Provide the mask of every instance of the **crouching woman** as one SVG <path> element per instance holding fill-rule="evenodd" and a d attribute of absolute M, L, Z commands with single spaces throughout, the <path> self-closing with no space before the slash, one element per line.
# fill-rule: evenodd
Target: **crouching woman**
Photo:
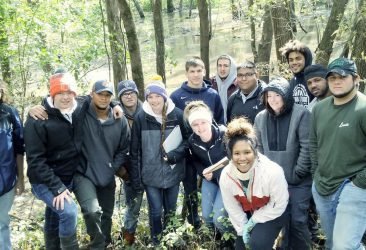
<path fill-rule="evenodd" d="M 282 168 L 257 151 L 257 141 L 253 127 L 245 118 L 238 118 L 229 123 L 227 129 L 225 136 L 227 146 L 228 156 L 231 160 L 229 164 L 222 170 L 220 181 L 220 187 L 225 208 L 234 227 L 237 233 L 238 237 L 236 241 L 236 249 L 245 249 L 245 245 L 249 245 L 252 250 L 262 250 L 271 249 L 281 229 L 289 219 L 286 210 L 288 203 L 289 196 L 287 184 Z"/>

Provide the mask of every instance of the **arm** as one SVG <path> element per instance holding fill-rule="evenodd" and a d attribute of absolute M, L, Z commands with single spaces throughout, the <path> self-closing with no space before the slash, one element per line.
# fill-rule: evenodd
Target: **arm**
<path fill-rule="evenodd" d="M 311 164 L 309 150 L 309 135 L 310 113 L 308 110 L 304 110 L 307 112 L 304 112 L 299 121 L 299 124 L 297 128 L 297 133 L 299 141 L 300 146 L 300 150 L 299 154 L 295 168 L 295 172 L 298 176 L 302 178 L 309 175 L 310 173 L 311 168 Z"/>
<path fill-rule="evenodd" d="M 31 183 L 35 179 L 39 180 L 48 187 L 55 197 L 62 193 L 67 189 L 58 176 L 56 176 L 50 167 L 47 163 L 47 147 L 46 143 L 47 139 L 47 133 L 44 127 L 39 123 L 43 121 L 36 121 L 29 117 L 26 123 L 24 136 L 26 147 L 26 152 L 28 168 L 27 173 Z"/>
<path fill-rule="evenodd" d="M 289 197 L 288 186 L 282 168 L 278 166 L 274 166 L 269 173 L 268 180 L 266 183 L 257 183 L 257 185 L 264 185 L 262 184 L 268 185 L 269 195 L 270 199 L 269 203 L 255 212 L 252 217 L 256 223 L 263 223 L 272 220 L 281 216 L 286 209 L 288 203 Z"/>
<path fill-rule="evenodd" d="M 315 172 L 315 171 L 318 165 L 318 157 L 317 153 L 318 149 L 317 139 L 316 126 L 315 119 L 316 121 L 315 114 L 315 107 L 311 116 L 311 122 L 309 138 L 309 150 L 311 162 L 311 173 L 313 177 Z"/>
<path fill-rule="evenodd" d="M 226 175 L 224 170 L 223 176 L 220 179 L 220 184 L 219 184 L 225 209 L 227 212 L 229 216 L 229 218 L 237 233 L 237 235 L 242 235 L 243 231 L 243 227 L 244 225 L 248 220 L 245 213 L 242 208 L 238 201 L 235 198 L 233 193 L 232 192 L 231 185 L 235 185 Z"/>
<path fill-rule="evenodd" d="M 366 189 L 366 168 L 365 166 L 366 162 L 364 162 L 364 166 L 363 170 L 359 171 L 352 180 L 353 184 L 361 188 Z M 366 112 L 362 112 L 363 115 L 360 117 L 362 117 L 360 123 L 361 129 L 364 135 L 366 134 L 366 118 L 365 114 Z"/>
<path fill-rule="evenodd" d="M 130 136 L 130 130 L 127 121 L 125 117 L 121 117 L 123 118 L 117 121 L 120 121 L 121 129 L 121 133 L 119 142 L 119 146 L 117 150 L 114 155 L 113 163 L 112 165 L 116 173 L 124 164 L 128 163 L 129 154 Z"/>

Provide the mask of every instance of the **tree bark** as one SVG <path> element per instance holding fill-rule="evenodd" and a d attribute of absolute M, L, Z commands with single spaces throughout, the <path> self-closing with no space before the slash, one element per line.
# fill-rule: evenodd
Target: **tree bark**
<path fill-rule="evenodd" d="M 191 18 L 192 14 L 193 4 L 193 0 L 190 0 L 189 13 L 189 18 Z"/>
<path fill-rule="evenodd" d="M 10 61 L 8 53 L 8 49 L 9 45 L 8 37 L 6 29 L 5 21 L 5 10 L 4 8 L 5 2 L 2 1 L 0 4 L 0 64 L 2 75 L 3 80 L 8 84 L 10 83 L 11 79 L 11 72 Z"/>
<path fill-rule="evenodd" d="M 359 3 L 359 7 L 358 9 L 360 13 L 360 14 L 355 16 L 358 18 L 356 25 L 356 32 L 351 57 L 355 62 L 357 66 L 358 75 L 360 75 L 361 79 L 366 79 L 366 24 L 366 2 L 365 0 L 361 0 Z M 364 92 L 365 88 L 365 83 L 363 80 L 363 82 L 360 87 L 361 87 L 360 90 Z"/>
<path fill-rule="evenodd" d="M 124 42 L 123 35 L 120 24 L 121 22 L 120 12 L 118 8 L 117 4 L 115 0 L 105 0 L 107 16 L 107 22 L 109 34 L 109 41 L 111 53 L 112 66 L 113 72 L 113 77 L 115 89 L 116 90 L 119 82 L 126 79 L 126 73 L 127 69 L 126 64 L 125 45 Z"/>
<path fill-rule="evenodd" d="M 255 63 L 257 60 L 258 53 L 256 47 L 256 35 L 255 20 L 253 14 L 251 14 L 250 17 L 250 21 L 251 39 L 251 49 L 253 54 L 254 60 Z M 248 6 L 250 10 L 253 6 L 254 2 L 253 0 L 249 0 L 248 2 Z"/>
<path fill-rule="evenodd" d="M 156 54 L 156 69 L 158 74 L 163 77 L 163 82 L 166 83 L 165 64 L 165 49 L 164 34 L 164 30 L 162 16 L 162 5 L 161 0 L 154 0 L 153 13 L 153 18 L 155 34 Z"/>
<path fill-rule="evenodd" d="M 174 12 L 175 7 L 174 9 L 174 7 L 173 0 L 167 0 L 167 13 L 171 13 Z"/>
<path fill-rule="evenodd" d="M 284 1 L 278 0 L 270 7 L 271 12 L 273 29 L 274 36 L 276 49 L 277 60 L 283 62 L 281 63 L 286 63 L 286 61 L 279 50 L 284 44 L 293 39 L 292 26 L 291 28 L 290 15 L 289 4 L 288 0 Z"/>
<path fill-rule="evenodd" d="M 319 64 L 326 66 L 328 64 L 331 54 L 333 50 L 333 46 L 336 35 L 336 31 L 338 30 L 339 26 L 344 14 L 348 0 L 336 0 L 338 1 L 333 1 L 333 5 L 330 16 L 328 20 L 327 24 L 317 50 L 315 62 Z"/>
<path fill-rule="evenodd" d="M 270 59 L 273 37 L 273 33 L 272 22 L 270 12 L 270 6 L 266 5 L 265 8 L 265 12 L 263 18 L 263 24 L 261 40 L 258 46 L 258 54 L 256 64 L 260 71 L 260 79 L 266 82 L 270 81 L 269 80 L 270 66 Z"/>
<path fill-rule="evenodd" d="M 143 18 L 141 19 L 145 18 L 145 16 L 142 7 L 141 9 L 141 5 L 140 5 L 138 0 L 133 0 L 135 6 L 139 14 L 140 18 Z"/>
<path fill-rule="evenodd" d="M 140 50 L 139 43 L 133 18 L 130 7 L 126 0 L 117 0 L 125 30 L 128 43 L 128 47 L 130 56 L 132 73 L 132 77 L 137 85 L 140 95 L 143 96 L 144 94 L 144 81 Z"/>
<path fill-rule="evenodd" d="M 199 0 L 197 1 L 200 20 L 200 55 L 205 65 L 206 71 L 206 79 L 209 79 L 209 72 L 210 68 L 209 57 L 209 51 L 210 33 L 208 9 L 208 5 L 207 0 Z"/>

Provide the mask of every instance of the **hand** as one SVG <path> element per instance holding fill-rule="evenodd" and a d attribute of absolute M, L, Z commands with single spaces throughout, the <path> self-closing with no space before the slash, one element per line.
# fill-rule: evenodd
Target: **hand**
<path fill-rule="evenodd" d="M 124 113 L 123 112 L 122 108 L 118 105 L 117 105 L 113 107 L 113 114 L 115 119 L 120 119 L 122 118 Z"/>
<path fill-rule="evenodd" d="M 248 220 L 247 223 L 244 224 L 243 231 L 243 240 L 244 244 L 248 244 L 250 239 L 250 233 L 255 225 L 256 224 L 252 218 Z"/>
<path fill-rule="evenodd" d="M 36 120 L 40 119 L 42 120 L 46 120 L 48 119 L 48 115 L 45 110 L 45 108 L 41 105 L 37 105 L 35 106 L 30 108 L 28 113 L 32 118 Z"/>
<path fill-rule="evenodd" d="M 66 200 L 70 205 L 71 203 L 73 199 L 72 199 L 70 191 L 67 189 L 59 195 L 55 197 L 54 196 L 53 203 L 53 207 L 55 207 L 57 211 L 58 210 L 63 210 L 64 208 L 64 202 L 65 198 Z"/>
<path fill-rule="evenodd" d="M 129 179 L 129 175 L 125 167 L 123 166 L 121 167 L 120 167 L 116 173 L 116 177 L 117 176 L 123 180 L 124 181 L 128 181 Z"/>
<path fill-rule="evenodd" d="M 167 162 L 172 165 L 172 164 L 176 164 L 177 160 L 176 162 L 176 158 L 173 153 L 169 152 L 170 153 L 164 153 L 164 155 L 163 159 Z"/>
<path fill-rule="evenodd" d="M 211 171 L 210 173 L 204 174 L 204 176 L 207 181 L 211 181 L 213 177 L 213 173 Z"/>
<path fill-rule="evenodd" d="M 18 177 L 15 188 L 16 195 L 21 195 L 24 191 L 24 178 L 22 177 Z"/>

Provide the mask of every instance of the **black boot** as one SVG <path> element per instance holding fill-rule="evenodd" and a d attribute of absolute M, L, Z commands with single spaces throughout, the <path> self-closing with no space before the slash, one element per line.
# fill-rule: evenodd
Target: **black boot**
<path fill-rule="evenodd" d="M 91 250 L 98 249 L 104 249 L 105 245 L 105 238 L 102 232 L 101 227 L 101 212 L 93 212 L 91 213 L 87 213 L 83 215 L 88 235 L 90 236 L 90 242 L 89 246 Z"/>
<path fill-rule="evenodd" d="M 47 250 L 61 250 L 60 243 L 60 239 L 58 233 L 59 232 L 54 232 L 50 231 L 48 232 L 44 232 L 44 236 L 45 248 Z"/>
<path fill-rule="evenodd" d="M 60 237 L 61 247 L 62 250 L 79 250 L 79 247 L 77 238 L 76 233 L 74 235 L 66 237 Z"/>

